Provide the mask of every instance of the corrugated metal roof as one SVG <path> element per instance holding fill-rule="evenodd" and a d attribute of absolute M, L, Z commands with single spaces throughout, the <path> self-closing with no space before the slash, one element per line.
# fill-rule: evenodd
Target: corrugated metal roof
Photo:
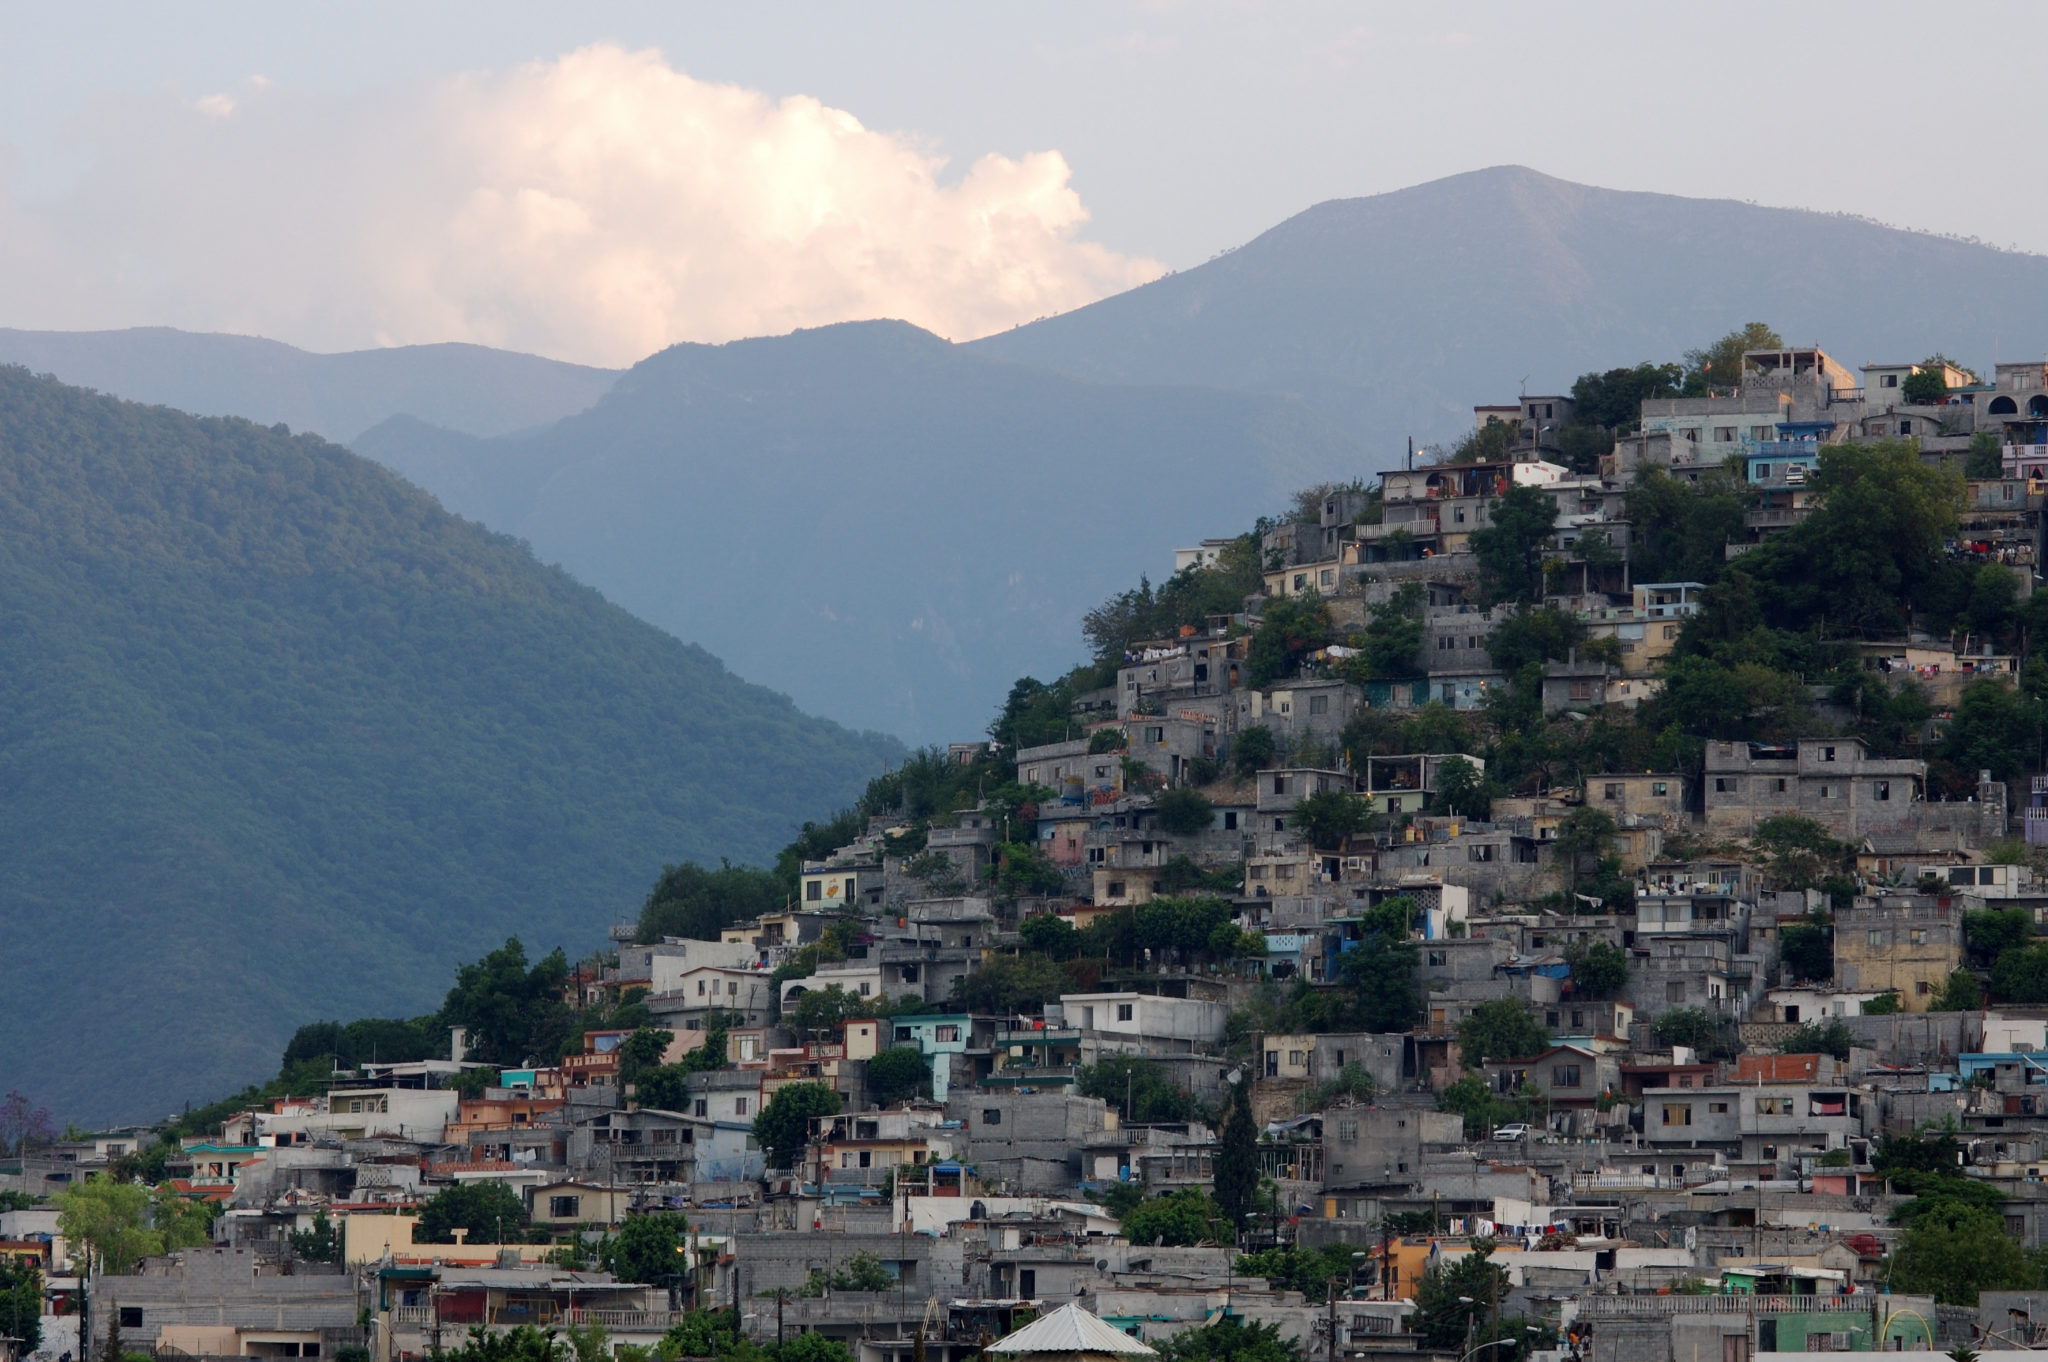
<path fill-rule="evenodd" d="M 1077 1305 L 1070 1303 L 990 1346 L 986 1351 L 1003 1354 L 1078 1353 L 1103 1353 L 1136 1356 L 1155 1356 L 1155 1351 L 1143 1342 L 1116 1329 Z"/>

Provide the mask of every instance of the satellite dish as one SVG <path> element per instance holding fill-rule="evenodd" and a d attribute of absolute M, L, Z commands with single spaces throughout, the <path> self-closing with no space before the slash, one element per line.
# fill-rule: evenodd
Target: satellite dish
<path fill-rule="evenodd" d="M 1099 1273 L 1106 1273 L 1109 1269 L 1109 1263 L 1107 1259 L 1099 1259 L 1095 1261 L 1095 1270 Z"/>

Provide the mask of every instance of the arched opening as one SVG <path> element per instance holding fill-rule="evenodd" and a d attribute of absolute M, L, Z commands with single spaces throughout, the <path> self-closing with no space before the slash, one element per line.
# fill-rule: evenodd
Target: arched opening
<path fill-rule="evenodd" d="M 2017 414 L 2017 404 L 2013 398 L 2001 395 L 1993 399 L 1987 410 L 1990 415 L 2010 415 Z"/>
<path fill-rule="evenodd" d="M 2048 417 L 2048 393 L 2034 395 L 2029 401 L 2027 409 L 2030 416 L 2041 417 Z"/>

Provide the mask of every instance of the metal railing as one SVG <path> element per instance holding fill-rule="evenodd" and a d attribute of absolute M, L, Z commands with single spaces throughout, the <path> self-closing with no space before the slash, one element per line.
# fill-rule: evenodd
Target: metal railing
<path fill-rule="evenodd" d="M 1880 1298 L 1870 1292 L 1846 1294 L 1776 1295 L 1716 1294 L 1694 1295 L 1588 1295 L 1580 1298 L 1579 1311 L 1582 1318 L 1657 1318 L 1680 1314 L 1814 1314 L 1869 1313 Z"/>

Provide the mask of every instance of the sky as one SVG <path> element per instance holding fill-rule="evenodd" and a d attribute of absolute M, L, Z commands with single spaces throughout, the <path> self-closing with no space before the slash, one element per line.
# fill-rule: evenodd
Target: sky
<path fill-rule="evenodd" d="M 2029 79 L 1986 52 L 2031 50 L 2048 40 L 2048 7 L 2037 4 L 1561 4 L 1121 3 L 951 4 L 356 3 L 0 6 L 0 326 L 59 329 L 160 325 L 267 335 L 318 350 L 462 339 L 599 364 L 625 364 L 676 340 L 723 340 L 860 317 L 898 316 L 961 340 L 1066 309 L 1205 260 L 1323 199 L 1374 194 L 1489 165 L 1517 163 L 1582 183 L 1831 211 L 2048 253 L 2048 185 L 2027 159 L 2038 120 Z"/>

